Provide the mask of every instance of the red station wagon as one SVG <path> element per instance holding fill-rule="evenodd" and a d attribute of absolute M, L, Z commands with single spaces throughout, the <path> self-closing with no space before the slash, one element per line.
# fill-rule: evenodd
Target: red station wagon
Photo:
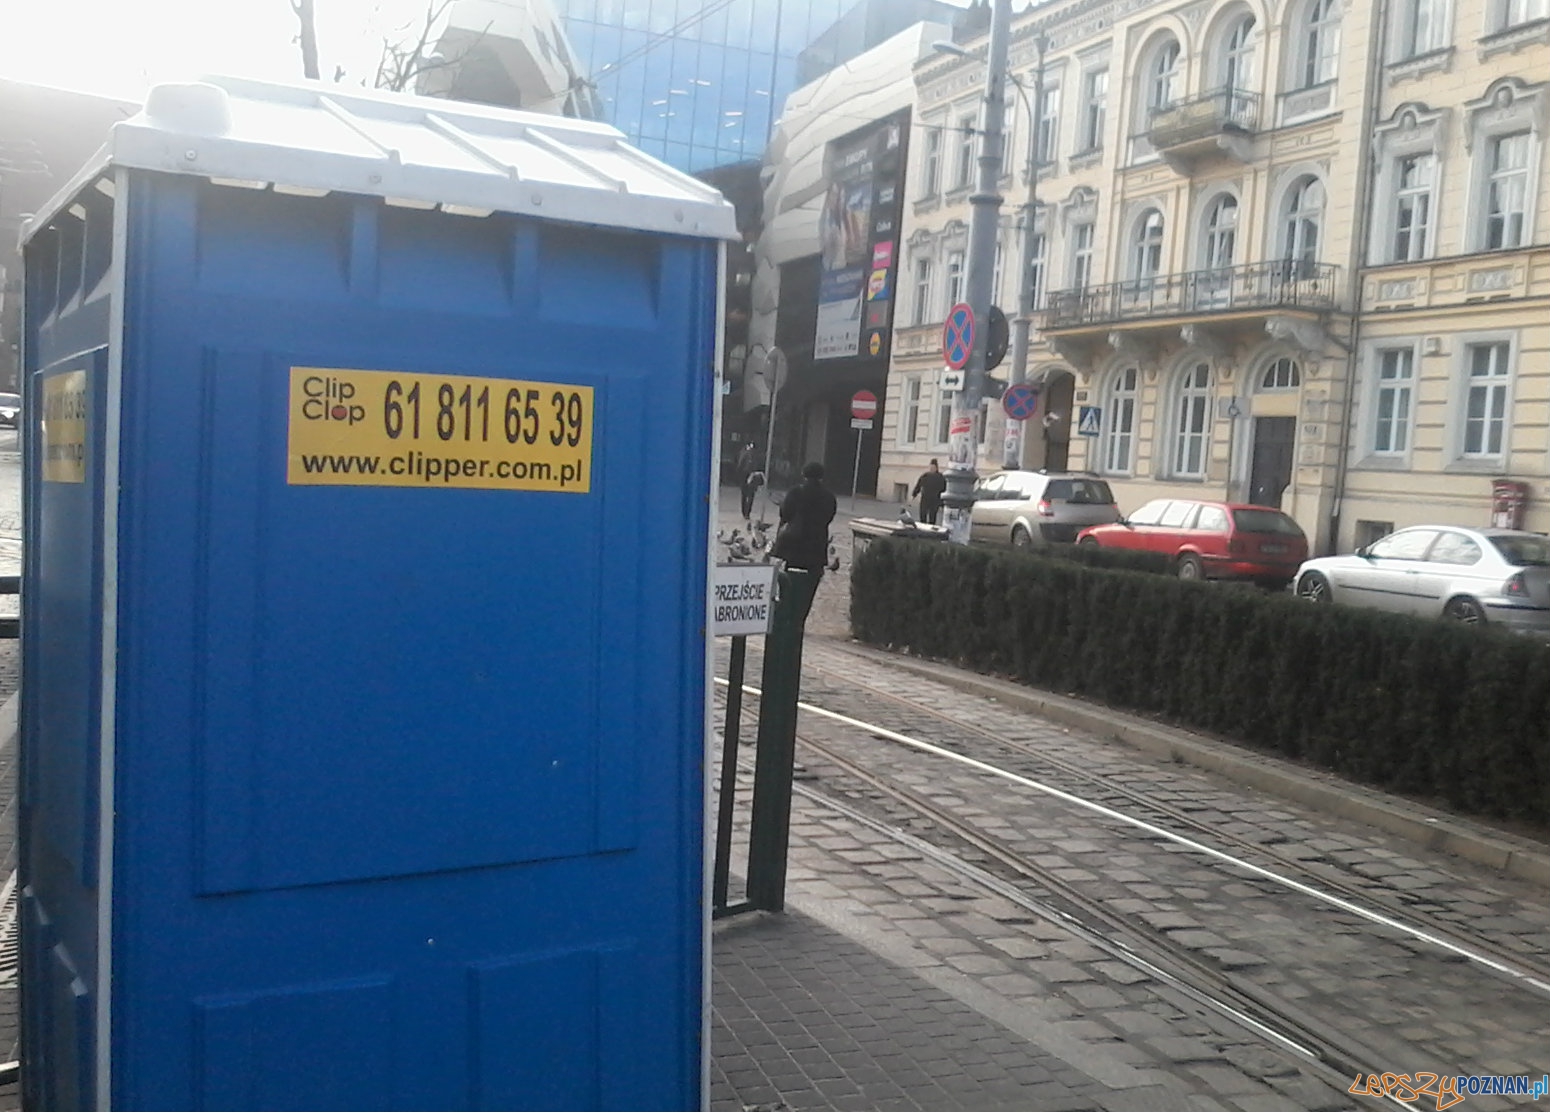
<path fill-rule="evenodd" d="M 1078 544 L 1160 552 L 1170 557 L 1180 579 L 1249 579 L 1275 591 L 1285 588 L 1309 553 L 1307 539 L 1295 520 L 1277 509 L 1259 506 L 1177 499 L 1159 499 L 1148 503 L 1118 524 L 1094 526 L 1081 532 Z"/>

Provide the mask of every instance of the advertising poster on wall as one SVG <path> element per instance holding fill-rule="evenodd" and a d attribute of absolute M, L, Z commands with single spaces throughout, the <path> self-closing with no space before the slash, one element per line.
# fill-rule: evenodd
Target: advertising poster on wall
<path fill-rule="evenodd" d="M 830 144 L 826 153 L 826 191 L 820 218 L 820 281 L 814 349 L 815 360 L 886 356 L 895 300 L 896 269 L 909 119 L 909 110 L 900 111 Z"/>

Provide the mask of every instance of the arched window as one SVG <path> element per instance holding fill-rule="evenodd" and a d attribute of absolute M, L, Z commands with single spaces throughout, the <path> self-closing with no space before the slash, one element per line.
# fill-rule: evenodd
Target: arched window
<path fill-rule="evenodd" d="M 1226 270 L 1234 265 L 1236 228 L 1238 217 L 1238 201 L 1233 195 L 1224 193 L 1217 198 L 1208 209 L 1204 226 L 1201 258 L 1203 267 L 1208 270 Z"/>
<path fill-rule="evenodd" d="M 1180 78 L 1181 49 L 1177 41 L 1170 38 L 1161 44 L 1153 53 L 1147 73 L 1147 109 L 1160 110 L 1172 104 L 1176 95 Z"/>
<path fill-rule="evenodd" d="M 1298 53 L 1294 75 L 1296 88 L 1309 88 L 1334 80 L 1338 63 L 1340 22 L 1339 0 L 1310 0 L 1301 10 L 1301 16 L 1295 32 L 1295 41 Z"/>
<path fill-rule="evenodd" d="M 1164 220 L 1159 210 L 1153 208 L 1147 210 L 1137 223 L 1132 247 L 1131 276 L 1139 280 L 1152 279 L 1161 273 L 1164 232 Z"/>
<path fill-rule="evenodd" d="M 1258 35 L 1257 21 L 1252 14 L 1246 14 L 1233 21 L 1223 42 L 1219 68 L 1220 87 L 1229 95 L 1236 91 L 1253 91 L 1256 79 L 1256 54 Z"/>
<path fill-rule="evenodd" d="M 1103 411 L 1103 431 L 1102 470 L 1108 473 L 1130 474 L 1134 466 L 1134 437 L 1137 406 L 1138 372 L 1134 366 L 1118 371 L 1111 379 L 1104 396 Z"/>
<path fill-rule="evenodd" d="M 1317 258 L 1322 217 L 1325 205 L 1325 188 L 1320 180 L 1310 175 L 1299 179 L 1287 194 L 1283 209 L 1281 255 L 1288 265 L 1287 274 L 1294 279 L 1310 278 Z"/>
<path fill-rule="evenodd" d="M 1172 463 L 1172 475 L 1180 477 L 1202 477 L 1206 472 L 1210 423 L 1210 368 L 1206 362 L 1198 362 L 1185 370 L 1177 391 L 1174 428 L 1174 447 Z"/>
<path fill-rule="evenodd" d="M 1281 357 L 1269 364 L 1261 377 L 1259 387 L 1260 391 L 1290 390 L 1300 386 L 1300 367 L 1296 360 L 1289 357 Z"/>

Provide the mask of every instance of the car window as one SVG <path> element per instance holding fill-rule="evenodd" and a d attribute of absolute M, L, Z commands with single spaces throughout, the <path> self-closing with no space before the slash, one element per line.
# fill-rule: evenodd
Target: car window
<path fill-rule="evenodd" d="M 1282 534 L 1301 537 L 1304 533 L 1296 521 L 1284 513 L 1273 509 L 1238 509 L 1233 512 L 1233 518 L 1238 530 L 1242 532 Z"/>
<path fill-rule="evenodd" d="M 979 482 L 976 487 L 975 492 L 977 498 L 992 498 L 998 495 L 1007 477 L 1002 474 L 995 474 Z"/>
<path fill-rule="evenodd" d="M 1144 505 L 1132 514 L 1128 516 L 1127 521 L 1134 525 L 1153 525 L 1157 524 L 1162 514 L 1170 504 L 1168 500 L 1155 500 Z"/>
<path fill-rule="evenodd" d="M 1464 566 L 1476 564 L 1482 557 L 1482 551 L 1476 543 L 1465 535 L 1449 531 L 1445 531 L 1439 535 L 1428 556 L 1428 560 L 1432 562 Z"/>
<path fill-rule="evenodd" d="M 1071 487 L 1071 493 L 1067 497 L 1072 504 L 1085 505 L 1106 505 L 1114 502 L 1111 490 L 1105 481 L 1082 478 L 1067 481 Z"/>
<path fill-rule="evenodd" d="M 1046 488 L 1045 497 L 1050 499 L 1071 500 L 1073 492 L 1073 481 L 1064 479 L 1051 479 Z"/>
<path fill-rule="evenodd" d="M 1228 528 L 1228 519 L 1227 514 L 1223 508 L 1202 504 L 1194 526 L 1194 529 L 1215 532 L 1226 532 Z"/>
<path fill-rule="evenodd" d="M 1421 560 L 1437 535 L 1437 531 L 1426 529 L 1413 529 L 1392 534 L 1374 543 L 1368 550 L 1368 555 L 1375 558 L 1403 560 Z"/>
<path fill-rule="evenodd" d="M 1186 519 L 1195 510 L 1196 504 L 1183 501 L 1172 501 L 1163 512 L 1158 523 L 1164 527 L 1177 528 L 1182 527 Z"/>
<path fill-rule="evenodd" d="M 1544 538 L 1530 536 L 1516 535 L 1514 536 L 1492 536 L 1488 538 L 1492 544 L 1509 564 L 1520 567 L 1531 566 L 1550 566 L 1550 541 Z"/>

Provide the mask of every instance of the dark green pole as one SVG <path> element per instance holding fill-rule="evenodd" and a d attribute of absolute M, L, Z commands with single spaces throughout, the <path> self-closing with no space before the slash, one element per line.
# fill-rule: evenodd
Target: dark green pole
<path fill-rule="evenodd" d="M 789 568 L 778 573 L 779 592 L 765 646 L 750 833 L 747 897 L 751 907 L 776 912 L 783 910 L 789 836 L 795 741 L 804 627 L 821 573 Z"/>

